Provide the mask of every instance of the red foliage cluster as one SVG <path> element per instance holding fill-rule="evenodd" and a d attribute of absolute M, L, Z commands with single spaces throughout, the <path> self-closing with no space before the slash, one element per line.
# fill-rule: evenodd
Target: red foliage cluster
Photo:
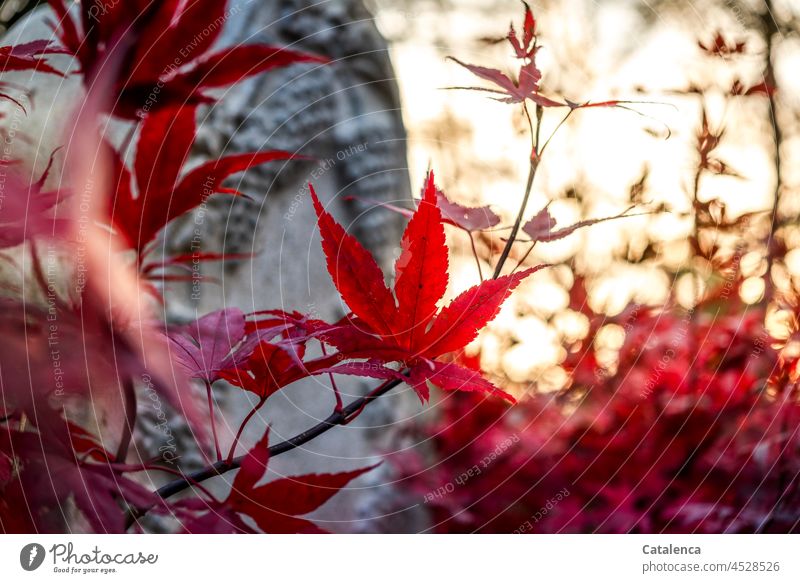
<path fill-rule="evenodd" d="M 525 399 L 513 408 L 478 397 L 456 395 L 442 401 L 443 418 L 422 429 L 425 436 L 434 435 L 431 458 L 412 456 L 396 459 L 408 482 L 432 512 L 435 532 L 709 532 L 795 532 L 800 527 L 796 482 L 800 473 L 800 406 L 797 401 L 797 358 L 782 358 L 763 327 L 764 311 L 758 307 L 724 315 L 707 309 L 694 313 L 632 306 L 611 320 L 592 313 L 592 328 L 581 349 L 574 347 L 564 365 L 572 372 L 570 385 L 556 394 Z M 601 324 L 622 325 L 626 336 L 613 371 L 600 366 L 594 356 L 594 337 Z M 573 297 L 586 296 L 576 288 Z"/>

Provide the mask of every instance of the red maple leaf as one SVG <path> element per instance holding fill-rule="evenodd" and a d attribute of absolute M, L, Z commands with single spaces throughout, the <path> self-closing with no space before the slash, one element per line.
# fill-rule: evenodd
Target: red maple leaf
<path fill-rule="evenodd" d="M 80 27 L 64 0 L 48 0 L 58 19 L 55 25 L 60 42 L 78 61 L 87 86 L 112 62 L 121 61 L 114 83 L 113 113 L 131 119 L 160 109 L 215 101 L 206 91 L 221 88 L 257 74 L 298 62 L 324 63 L 325 59 L 279 47 L 261 44 L 241 45 L 210 52 L 211 47 L 219 37 L 229 13 L 226 0 L 161 0 L 131 0 L 124 2 L 81 2 L 78 10 Z M 124 53 L 124 58 L 120 58 L 114 53 Z"/>
<path fill-rule="evenodd" d="M 531 242 L 540 242 L 545 243 L 554 241 L 565 238 L 579 229 L 591 226 L 603 222 L 632 216 L 627 214 L 633 207 L 631 207 L 619 214 L 614 216 L 580 221 L 570 226 L 559 229 L 555 229 L 556 221 L 549 213 L 548 204 L 524 225 L 522 229 L 531 238 Z"/>
<path fill-rule="evenodd" d="M 232 357 L 231 353 L 242 341 L 245 335 L 245 314 L 237 308 L 228 308 L 207 315 L 188 325 L 182 327 L 169 335 L 170 340 L 175 348 L 175 358 L 191 377 L 213 383 L 220 378 L 220 372 L 230 365 Z"/>
<path fill-rule="evenodd" d="M 268 433 L 247 453 L 233 482 L 231 492 L 224 501 L 195 499 L 178 502 L 175 506 L 183 520 L 185 530 L 192 533 L 212 533 L 255 532 L 243 519 L 242 515 L 250 517 L 263 532 L 273 534 L 314 533 L 325 532 L 312 522 L 301 517 L 320 507 L 354 479 L 376 467 L 372 466 L 351 471 L 332 474 L 313 474 L 281 478 L 260 486 L 256 485 L 265 475 L 269 460 Z"/>
<path fill-rule="evenodd" d="M 446 390 L 458 389 L 491 392 L 513 401 L 511 397 L 475 373 L 452 363 L 445 366 L 434 359 L 448 353 L 463 350 L 497 314 L 503 302 L 520 282 L 539 268 L 534 268 L 485 282 L 464 292 L 445 307 L 437 309 L 448 285 L 448 252 L 445 240 L 442 214 L 437 204 L 433 172 L 428 178 L 423 198 L 408 225 L 402 239 L 402 251 L 395 264 L 396 282 L 393 292 L 386 285 L 382 271 L 370 254 L 326 212 L 312 186 L 311 193 L 318 219 L 327 266 L 335 285 L 352 312 L 350 317 L 335 325 L 318 328 L 319 338 L 337 348 L 345 357 L 377 359 L 383 362 L 398 362 L 409 369 L 408 378 L 422 400 L 427 400 L 427 380 Z"/>
<path fill-rule="evenodd" d="M 116 193 L 111 214 L 113 224 L 122 237 L 126 246 L 137 250 L 141 259 L 147 250 L 147 246 L 167 223 L 198 206 L 208 197 L 216 193 L 239 195 L 238 191 L 223 187 L 223 182 L 231 175 L 270 161 L 293 159 L 293 154 L 281 151 L 269 151 L 231 155 L 199 165 L 180 177 L 181 170 L 188 156 L 196 134 L 195 107 L 189 106 L 173 109 L 162 109 L 147 116 L 142 124 L 134 161 L 135 195 L 130 171 L 116 152 L 111 153 Z"/>
<path fill-rule="evenodd" d="M 29 70 L 63 76 L 63 73 L 55 69 L 47 63 L 44 57 L 54 54 L 63 54 L 64 50 L 59 48 L 45 40 L 39 40 L 16 45 L 0 47 L 0 69 L 4 72 Z"/>

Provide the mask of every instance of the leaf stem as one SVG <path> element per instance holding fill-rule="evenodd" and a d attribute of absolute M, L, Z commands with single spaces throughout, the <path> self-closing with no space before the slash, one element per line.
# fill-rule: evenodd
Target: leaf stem
<path fill-rule="evenodd" d="M 341 412 L 343 408 L 343 402 L 341 394 L 333 374 L 328 372 L 328 376 L 330 380 L 332 389 L 334 393 L 335 401 L 334 413 Z M 327 351 L 324 343 L 320 343 L 323 355 L 323 356 L 327 356 Z"/>
<path fill-rule="evenodd" d="M 484 280 L 480 259 L 478 255 L 473 235 L 472 231 L 468 232 L 472 251 L 476 264 L 479 276 L 481 282 L 485 281 Z"/>
<path fill-rule="evenodd" d="M 211 429 L 215 448 L 216 461 L 220 461 L 222 458 L 216 425 L 215 413 L 212 389 L 211 383 L 206 378 L 205 383 L 206 387 Z"/>
<path fill-rule="evenodd" d="M 265 403 L 267 399 L 266 397 L 262 397 L 259 401 L 247 415 L 241 424 L 238 430 L 227 457 L 227 463 L 231 463 L 234 457 L 236 449 L 242 434 L 245 428 L 251 419 Z"/>
<path fill-rule="evenodd" d="M 124 401 L 125 420 L 123 426 L 122 434 L 115 457 L 116 462 L 124 463 L 132 438 L 133 429 L 136 423 L 137 415 L 137 402 L 134 383 L 131 379 L 127 379 L 122 385 Z"/>

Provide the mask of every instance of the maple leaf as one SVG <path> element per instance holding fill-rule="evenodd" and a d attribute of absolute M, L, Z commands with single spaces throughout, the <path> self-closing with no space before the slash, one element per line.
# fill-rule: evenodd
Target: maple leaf
<path fill-rule="evenodd" d="M 76 20 L 64 0 L 48 0 L 57 20 L 55 25 L 61 45 L 77 58 L 86 85 L 90 86 L 115 51 L 125 52 L 120 67 L 114 82 L 113 114 L 131 119 L 166 108 L 215 102 L 207 90 L 227 86 L 254 75 L 294 63 L 326 63 L 323 58 L 279 47 L 261 44 L 238 46 L 210 52 L 211 47 L 219 37 L 229 13 L 225 0 L 165 0 L 158 2 L 147 0 L 107 3 L 101 7 L 93 2 L 81 2 Z"/>
<path fill-rule="evenodd" d="M 594 225 L 603 222 L 633 216 L 627 214 L 634 206 L 630 207 L 619 214 L 615 216 L 584 220 L 567 227 L 553 230 L 557 224 L 555 219 L 549 214 L 549 203 L 524 225 L 522 229 L 531 238 L 531 242 L 550 242 L 562 239 L 570 235 L 579 229 Z"/>
<path fill-rule="evenodd" d="M 175 109 L 162 109 L 147 116 L 141 126 L 133 168 L 133 176 L 118 153 L 111 151 L 114 184 L 116 189 L 111 215 L 111 220 L 127 246 L 136 250 L 141 260 L 148 246 L 167 223 L 198 206 L 208 197 L 216 193 L 240 195 L 237 191 L 223 187 L 224 180 L 233 174 L 270 161 L 294 159 L 294 155 L 281 151 L 269 151 L 231 155 L 201 164 L 180 177 L 181 170 L 189 155 L 196 133 L 196 107 L 188 106 Z M 137 188 L 135 194 L 133 186 L 134 181 Z"/>
<path fill-rule="evenodd" d="M 310 191 L 318 219 L 328 270 L 341 296 L 354 314 L 336 325 L 320 325 L 315 332 L 321 340 L 334 346 L 346 357 L 378 359 L 383 362 L 399 362 L 409 370 L 413 386 L 423 401 L 428 397 L 422 380 L 426 379 L 446 390 L 457 388 L 502 393 L 488 383 L 453 366 L 447 370 L 449 375 L 465 381 L 459 385 L 445 374 L 434 359 L 448 353 L 463 350 L 497 314 L 503 302 L 520 282 L 539 268 L 533 268 L 485 282 L 462 293 L 448 306 L 437 309 L 448 285 L 448 253 L 444 236 L 443 218 L 437 203 L 433 172 L 428 177 L 422 201 L 410 220 L 402 239 L 402 250 L 394 268 L 397 274 L 394 295 L 386 285 L 382 272 L 372 256 L 325 211 L 312 185 Z"/>
<path fill-rule="evenodd" d="M 698 46 L 709 55 L 722 58 L 744 53 L 746 49 L 746 42 L 742 41 L 729 42 L 719 30 L 711 43 L 706 43 L 702 41 L 698 41 Z"/>
<path fill-rule="evenodd" d="M 221 377 L 220 372 L 230 366 L 232 358 L 231 353 L 242 341 L 245 335 L 245 314 L 237 308 L 228 308 L 207 315 L 169 334 L 169 338 L 175 349 L 175 358 L 191 377 L 212 384 Z"/>
<path fill-rule="evenodd" d="M 519 38 L 512 22 L 507 38 L 515 52 L 516 57 L 520 59 L 532 58 L 535 54 L 538 48 L 535 44 L 536 36 L 536 21 L 532 11 L 527 3 L 523 1 L 524 8 L 523 27 L 523 33 L 522 38 Z"/>
<path fill-rule="evenodd" d="M 454 57 L 447 57 L 475 75 L 496 85 L 500 89 L 495 89 L 480 87 L 454 87 L 450 89 L 462 89 L 492 93 L 501 97 L 492 98 L 503 103 L 524 103 L 527 99 L 543 107 L 564 107 L 570 104 L 553 100 L 539 93 L 539 82 L 541 78 L 541 73 L 533 61 L 523 64 L 520 68 L 517 80 L 514 80 L 499 70 L 482 66 L 465 63 Z"/>
<path fill-rule="evenodd" d="M 274 534 L 315 533 L 325 532 L 312 522 L 301 517 L 320 507 L 354 479 L 378 466 L 371 466 L 351 471 L 331 474 L 314 474 L 281 478 L 257 487 L 266 472 L 269 460 L 268 431 L 245 456 L 233 481 L 231 492 L 224 501 L 207 501 L 196 499 L 180 502 L 176 505 L 185 510 L 200 511 L 204 513 L 185 521 L 184 528 L 193 533 L 253 532 L 252 528 L 242 520 L 241 515 L 250 517 L 263 532 Z"/>
<path fill-rule="evenodd" d="M 282 388 L 310 375 L 309 369 L 289 350 L 279 345 L 265 341 L 261 341 L 245 361 L 238 362 L 233 366 L 221 371 L 219 377 L 232 384 L 255 394 L 263 398 L 267 398 Z M 331 364 L 336 362 L 334 357 Z"/>
<path fill-rule="evenodd" d="M 0 528 L 6 531 L 29 532 L 51 533 L 63 531 L 64 502 L 70 499 L 94 533 L 121 533 L 125 531 L 125 518 L 124 509 L 127 505 L 150 506 L 163 504 L 159 497 L 139 483 L 124 476 L 107 458 L 109 454 L 98 445 L 96 438 L 47 407 L 40 405 L 35 418 L 36 430 L 7 427 L 0 434 L 0 452 L 7 452 L 20 461 L 19 470 L 3 490 L 3 497 L 8 504 L 16 505 L 16 516 L 30 514 L 28 524 L 20 524 L 18 518 L 13 520 L 14 510 L 10 512 L 12 520 L 7 522 L 4 510 L 0 504 Z"/>
<path fill-rule="evenodd" d="M 436 203 L 442 214 L 443 222 L 463 230 L 469 233 L 490 229 L 500 223 L 500 217 L 487 205 L 476 207 L 470 207 L 450 200 L 441 188 L 436 187 Z M 355 197 L 349 197 L 371 204 L 382 207 L 408 218 L 413 216 L 414 210 L 388 203 L 371 199 L 366 199 Z M 420 198 L 424 198 L 424 188 Z"/>
<path fill-rule="evenodd" d="M 477 231 L 482 231 L 494 227 L 500 223 L 500 217 L 490 209 L 488 205 L 477 207 L 468 207 L 450 200 L 443 191 L 437 188 L 436 191 L 437 201 L 437 205 L 441 210 L 444 221 L 470 233 Z"/>
<path fill-rule="evenodd" d="M 65 51 L 45 40 L 39 40 L 16 45 L 0 47 L 0 71 L 6 72 L 15 71 L 34 70 L 38 72 L 51 74 L 64 77 L 63 73 L 50 66 L 43 57 L 54 54 L 64 54 Z"/>

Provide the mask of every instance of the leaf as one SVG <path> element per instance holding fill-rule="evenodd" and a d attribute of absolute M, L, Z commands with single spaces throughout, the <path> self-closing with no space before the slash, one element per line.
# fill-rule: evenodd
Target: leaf
<path fill-rule="evenodd" d="M 385 283 L 383 273 L 369 252 L 351 235 L 347 234 L 344 230 L 323 207 L 313 187 L 309 186 L 317 218 L 328 270 L 337 289 L 353 313 L 375 331 L 386 337 L 396 336 L 392 324 L 398 314 L 395 300 Z"/>
<path fill-rule="evenodd" d="M 184 501 L 180 508 L 204 513 L 188 522 L 185 527 L 191 532 L 253 532 L 250 528 L 237 517 L 237 513 L 251 517 L 263 532 L 276 534 L 324 532 L 314 523 L 299 517 L 315 510 L 329 500 L 352 480 L 377 467 L 373 466 L 335 474 L 315 474 L 277 479 L 262 486 L 255 486 L 266 475 L 269 459 L 268 430 L 243 458 L 241 466 L 234 479 L 229 497 L 223 502 L 194 500 Z"/>
<path fill-rule="evenodd" d="M 262 437 L 248 452 L 242 460 L 240 468 L 235 477 L 232 486 L 232 494 L 237 491 L 244 492 L 251 491 L 262 478 L 266 472 L 270 456 L 269 451 L 269 427 Z"/>
<path fill-rule="evenodd" d="M 221 377 L 220 372 L 228 366 L 231 352 L 242 340 L 245 334 L 245 317 L 242 311 L 237 308 L 228 308 L 207 315 L 169 335 L 170 340 L 175 350 L 175 358 L 192 377 L 212 384 Z"/>
<path fill-rule="evenodd" d="M 529 99 L 543 107 L 566 107 L 568 103 L 558 102 L 544 96 L 539 93 L 538 83 L 541 78 L 541 74 L 533 61 L 522 65 L 519 74 L 519 81 L 515 82 L 499 70 L 465 63 L 453 57 L 447 57 L 477 76 L 495 84 L 500 89 L 495 89 L 476 87 L 455 87 L 451 89 L 462 89 L 487 92 L 503 96 L 495 99 L 504 103 L 522 103 Z"/>
<path fill-rule="evenodd" d="M 227 48 L 204 59 L 197 63 L 194 69 L 185 74 L 178 76 L 175 82 L 201 88 L 213 88 L 222 87 L 235 83 L 240 80 L 272 69 L 279 68 L 296 63 L 311 63 L 324 64 L 328 60 L 321 57 L 299 52 L 284 48 L 266 45 L 246 45 Z"/>
<path fill-rule="evenodd" d="M 445 391 L 459 391 L 480 392 L 500 397 L 512 403 L 516 403 L 516 399 L 484 378 L 479 371 L 469 369 L 453 363 L 434 362 L 430 365 L 426 363 L 419 364 L 410 371 L 410 383 L 423 401 L 428 400 L 428 392 L 424 382 L 428 381 Z"/>
<path fill-rule="evenodd" d="M 310 374 L 304 366 L 286 349 L 278 345 L 265 341 L 260 341 L 245 362 L 240 363 L 236 362 L 220 372 L 220 377 L 232 384 L 257 395 L 263 398 L 267 398 L 282 388 Z"/>
<path fill-rule="evenodd" d="M 53 68 L 42 57 L 49 54 L 56 54 L 64 52 L 45 40 L 39 40 L 16 45 L 0 47 L 0 71 L 6 72 L 13 71 L 35 70 L 36 72 L 52 74 L 63 77 L 63 73 Z"/>
<path fill-rule="evenodd" d="M 190 107 L 164 108 L 147 116 L 142 125 L 137 147 L 134 168 L 137 182 L 140 193 L 159 191 L 169 192 L 174 188 L 181 169 L 188 157 L 195 138 L 196 130 L 195 117 L 197 108 Z"/>
<path fill-rule="evenodd" d="M 322 532 L 320 528 L 311 522 L 297 517 L 310 513 L 320 507 L 354 479 L 375 468 L 375 465 L 357 470 L 332 474 L 314 474 L 278 479 L 259 487 L 252 487 L 251 480 L 235 482 L 227 503 L 234 510 L 252 517 L 263 532 L 274 534 L 309 533 Z"/>
<path fill-rule="evenodd" d="M 437 191 L 432 172 L 427 179 L 422 200 L 412 216 L 402 237 L 402 249 L 396 265 L 397 278 L 394 292 L 397 299 L 397 308 L 380 270 L 370 255 L 324 211 L 312 187 L 312 197 L 320 222 L 323 246 L 334 283 L 354 314 L 333 325 L 315 321 L 309 328 L 310 336 L 337 349 L 339 358 L 368 360 L 347 364 L 346 372 L 385 379 L 396 378 L 400 372 L 382 365 L 397 362 L 418 376 L 410 382 L 423 401 L 427 400 L 427 386 L 419 380 L 439 374 L 441 383 L 448 388 L 455 386 L 455 380 L 448 378 L 445 371 L 452 370 L 456 380 L 473 390 L 482 390 L 499 395 L 503 393 L 487 382 L 479 382 L 459 369 L 440 368 L 435 359 L 445 354 L 464 349 L 497 314 L 503 301 L 522 280 L 540 268 L 534 268 L 480 284 L 458 296 L 451 304 L 437 312 L 437 305 L 445 293 L 447 285 L 448 254 L 444 236 L 442 214 L 436 203 Z M 344 371 L 343 367 L 335 367 L 330 372 Z"/>
<path fill-rule="evenodd" d="M 298 159 L 301 157 L 284 151 L 273 150 L 269 151 L 238 154 L 226 156 L 217 160 L 204 163 L 188 172 L 180 182 L 175 193 L 176 204 L 180 209 L 192 208 L 201 202 L 204 198 L 216 193 L 222 193 L 240 195 L 237 191 L 222 188 L 223 182 L 231 175 L 248 170 L 256 166 L 273 161 Z"/>
<path fill-rule="evenodd" d="M 421 352 L 428 358 L 432 358 L 462 349 L 477 337 L 479 331 L 495 318 L 502 304 L 521 281 L 544 266 L 538 266 L 492 280 L 488 280 L 464 292 L 454 299 L 447 307 L 443 308 L 432 324 L 430 329 L 423 339 L 424 345 Z"/>
<path fill-rule="evenodd" d="M 443 217 L 445 221 L 468 232 L 480 231 L 490 229 L 500 223 L 500 217 L 490 209 L 488 205 L 479 207 L 467 207 L 449 200 L 443 191 L 437 188 L 436 193 L 437 205 L 441 209 Z"/>
<path fill-rule="evenodd" d="M 531 242 L 550 242 L 564 238 L 570 235 L 579 229 L 594 225 L 603 222 L 632 216 L 627 214 L 634 207 L 632 206 L 615 216 L 593 219 L 584 220 L 567 227 L 561 229 L 553 230 L 556 225 L 556 220 L 549 214 L 548 205 L 523 226 L 522 230 L 531 237 Z"/>
<path fill-rule="evenodd" d="M 401 253 L 395 264 L 396 281 L 394 290 L 397 298 L 397 317 L 395 329 L 400 331 L 406 344 L 410 348 L 414 346 L 414 336 L 424 334 L 428 324 L 436 313 L 437 303 L 444 295 L 447 289 L 449 260 L 444 230 L 442 224 L 442 214 L 437 204 L 433 172 L 429 172 L 423 196 L 418 208 L 409 222 L 401 240 Z"/>
<path fill-rule="evenodd" d="M 218 38 L 230 12 L 226 0 L 161 0 L 157 2 L 146 0 L 106 3 L 101 6 L 94 2 L 81 2 L 76 10 L 70 11 L 63 0 L 48 0 L 57 17 L 55 27 L 60 43 L 79 62 L 86 86 L 93 84 L 95 74 L 108 74 L 107 62 L 115 53 L 125 53 L 114 57 L 121 64 L 111 83 L 115 94 L 109 100 L 114 114 L 129 119 L 141 118 L 160 110 L 216 102 L 206 90 L 224 87 L 262 72 L 296 63 L 326 63 L 324 58 L 283 48 L 266 45 L 237 46 L 208 54 Z"/>
<path fill-rule="evenodd" d="M 134 166 L 138 195 L 133 194 L 132 176 L 119 153 L 108 147 L 113 169 L 112 177 L 116 192 L 111 211 L 111 220 L 126 246 L 137 250 L 141 262 L 148 245 L 169 222 L 195 208 L 210 196 L 217 193 L 240 194 L 236 191 L 222 188 L 223 182 L 231 175 L 271 161 L 294 159 L 294 155 L 280 150 L 232 155 L 201 164 L 178 180 L 179 173 L 187 158 L 196 135 L 195 106 L 163 108 L 145 117 L 137 145 Z"/>

